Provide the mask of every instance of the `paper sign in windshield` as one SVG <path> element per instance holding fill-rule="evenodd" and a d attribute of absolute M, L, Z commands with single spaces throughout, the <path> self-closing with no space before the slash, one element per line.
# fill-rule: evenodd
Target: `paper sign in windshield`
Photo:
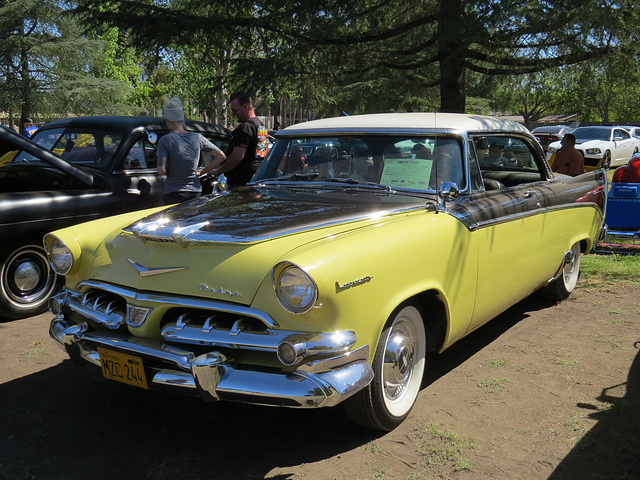
<path fill-rule="evenodd" d="M 384 168 L 380 183 L 391 187 L 417 189 L 425 190 L 429 189 L 429 182 L 433 165 L 433 159 L 403 158 L 387 158 L 385 162 Z"/>

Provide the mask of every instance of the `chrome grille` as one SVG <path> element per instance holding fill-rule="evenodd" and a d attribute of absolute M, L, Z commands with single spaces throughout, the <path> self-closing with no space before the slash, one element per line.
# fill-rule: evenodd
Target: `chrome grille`
<path fill-rule="evenodd" d="M 66 306 L 72 310 L 105 327 L 113 330 L 117 329 L 124 325 L 126 320 L 126 301 L 120 296 L 107 292 L 99 290 L 90 290 L 83 294 L 78 294 L 67 297 Z"/>
<path fill-rule="evenodd" d="M 275 332 L 271 330 L 259 319 L 238 314 L 223 312 L 174 311 L 171 316 L 174 317 L 163 328 L 161 334 L 166 341 L 171 342 L 207 346 L 213 346 L 233 348 L 243 348 L 266 351 L 275 351 L 279 342 L 287 332 Z"/>

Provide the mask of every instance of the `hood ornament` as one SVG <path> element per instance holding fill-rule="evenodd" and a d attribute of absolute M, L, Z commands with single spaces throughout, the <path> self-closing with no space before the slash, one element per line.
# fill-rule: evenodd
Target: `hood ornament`
<path fill-rule="evenodd" d="M 141 277 L 147 277 L 169 273 L 188 269 L 188 266 L 178 267 L 170 267 L 152 268 L 148 268 L 141 265 L 128 258 L 127 261 L 134 267 Z"/>

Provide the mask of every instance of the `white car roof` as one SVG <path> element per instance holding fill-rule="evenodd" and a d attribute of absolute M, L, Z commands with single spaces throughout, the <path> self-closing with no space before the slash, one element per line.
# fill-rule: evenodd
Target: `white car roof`
<path fill-rule="evenodd" d="M 278 132 L 278 136 L 285 134 L 318 133 L 325 131 L 334 131 L 338 130 L 343 132 L 378 131 L 399 132 L 403 131 L 434 130 L 462 131 L 519 132 L 529 133 L 528 129 L 523 125 L 513 121 L 490 116 L 446 113 L 381 113 L 373 114 L 333 117 L 296 124 Z"/>

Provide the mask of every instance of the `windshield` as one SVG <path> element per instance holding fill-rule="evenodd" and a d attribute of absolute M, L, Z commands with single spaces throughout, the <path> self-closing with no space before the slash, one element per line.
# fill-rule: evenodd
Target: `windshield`
<path fill-rule="evenodd" d="M 118 133 L 104 130 L 81 128 L 60 128 L 58 129 L 42 129 L 37 131 L 32 140 L 47 149 L 57 154 L 70 163 L 78 165 L 90 165 L 101 166 L 108 163 L 119 146 L 123 136 Z M 38 163 L 41 161 L 26 152 L 20 152 L 13 161 L 13 163 Z"/>
<path fill-rule="evenodd" d="M 610 140 L 611 130 L 610 128 L 578 128 L 572 132 L 575 136 L 577 141 L 584 140 L 602 140 L 606 141 Z"/>
<path fill-rule="evenodd" d="M 254 181 L 288 181 L 341 182 L 351 184 L 383 185 L 395 189 L 434 191 L 445 181 L 455 182 L 461 190 L 465 188 L 465 177 L 463 168 L 461 144 L 457 137 L 431 136 L 414 137 L 373 135 L 369 136 L 346 135 L 326 137 L 279 137 L 269 155 L 254 177 Z"/>

